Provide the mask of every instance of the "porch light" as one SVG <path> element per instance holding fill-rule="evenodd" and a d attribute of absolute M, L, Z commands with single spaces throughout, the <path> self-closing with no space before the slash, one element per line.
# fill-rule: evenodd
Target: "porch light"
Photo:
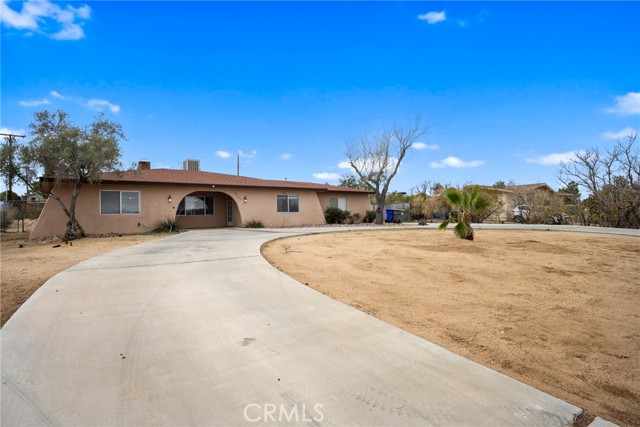
<path fill-rule="evenodd" d="M 243 200 L 245 204 L 246 202 L 247 204 L 247 198 L 245 195 Z"/>
<path fill-rule="evenodd" d="M 169 195 L 167 201 L 168 199 L 168 203 L 172 203 L 172 197 L 173 196 Z"/>

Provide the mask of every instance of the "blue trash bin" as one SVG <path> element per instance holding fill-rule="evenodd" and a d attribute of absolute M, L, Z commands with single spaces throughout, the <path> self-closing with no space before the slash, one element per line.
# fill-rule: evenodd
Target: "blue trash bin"
<path fill-rule="evenodd" d="M 394 218 L 394 210 L 392 209 L 387 209 L 386 212 L 386 217 L 385 222 L 393 222 Z"/>

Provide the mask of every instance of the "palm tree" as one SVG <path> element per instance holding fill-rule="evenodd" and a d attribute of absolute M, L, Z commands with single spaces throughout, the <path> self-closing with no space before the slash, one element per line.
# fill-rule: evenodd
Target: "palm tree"
<path fill-rule="evenodd" d="M 471 226 L 472 211 L 488 208 L 491 203 L 489 199 L 479 194 L 479 186 L 475 185 L 470 192 L 464 189 L 459 190 L 454 188 L 450 188 L 443 193 L 444 197 L 452 206 L 458 210 L 458 221 L 454 228 L 454 234 L 462 239 L 474 240 L 474 232 Z M 452 219 L 450 215 L 440 224 L 439 229 L 444 231 Z"/>

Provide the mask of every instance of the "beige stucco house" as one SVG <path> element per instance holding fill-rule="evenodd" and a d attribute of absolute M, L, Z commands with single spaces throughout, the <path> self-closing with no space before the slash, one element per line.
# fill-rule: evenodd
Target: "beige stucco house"
<path fill-rule="evenodd" d="M 555 192 L 548 184 L 542 183 L 535 184 L 513 185 L 509 185 L 503 188 L 491 186 L 481 185 L 480 190 L 495 194 L 502 206 L 489 220 L 497 222 L 503 222 L 511 220 L 512 211 L 517 205 L 536 202 L 541 204 L 548 199 L 556 199 L 561 200 L 566 194 Z"/>
<path fill-rule="evenodd" d="M 249 221 L 258 220 L 268 227 L 281 227 L 325 224 L 324 212 L 329 205 L 346 209 L 362 218 L 371 207 L 369 199 L 370 191 L 315 183 L 269 180 L 194 170 L 152 169 L 149 162 L 143 161 L 135 172 L 103 174 L 100 183 L 84 185 L 77 199 L 76 215 L 86 234 L 131 233 L 142 233 L 150 230 L 161 221 L 168 219 L 176 219 L 181 228 L 241 227 Z M 67 218 L 57 201 L 50 197 L 47 202 L 31 234 L 31 238 L 39 238 L 65 234 Z M 72 186 L 58 183 L 51 190 L 68 204 L 71 198 Z"/>

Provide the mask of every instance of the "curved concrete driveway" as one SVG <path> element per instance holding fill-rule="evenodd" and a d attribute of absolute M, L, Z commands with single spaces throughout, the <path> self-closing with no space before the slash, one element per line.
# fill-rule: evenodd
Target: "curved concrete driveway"
<path fill-rule="evenodd" d="M 272 230 L 260 231 L 224 229 L 192 232 L 94 257 L 55 276 L 33 295 L 2 329 L 2 425 L 121 426 L 167 425 L 184 426 L 291 424 L 338 425 L 499 425 L 564 426 L 580 409 L 468 360 L 313 291 L 274 269 L 260 256 L 260 244 L 276 237 L 301 234 L 310 230 Z"/>

